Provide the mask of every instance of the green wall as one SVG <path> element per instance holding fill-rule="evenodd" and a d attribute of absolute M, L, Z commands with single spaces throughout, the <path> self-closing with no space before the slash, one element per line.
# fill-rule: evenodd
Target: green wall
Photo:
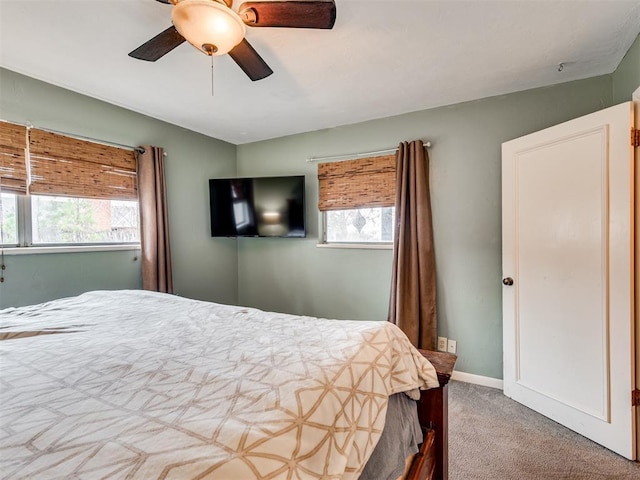
<path fill-rule="evenodd" d="M 640 87 L 640 34 L 636 39 L 634 43 L 628 51 L 616 70 L 612 75 L 613 81 L 613 98 L 614 104 L 616 104 L 631 100 L 633 91 Z"/>
<path fill-rule="evenodd" d="M 237 302 L 237 251 L 235 242 L 224 239 L 214 241 L 209 234 L 208 177 L 235 175 L 236 146 L 94 99 L 0 68 L 0 118 L 21 123 L 29 121 L 36 126 L 128 145 L 150 144 L 164 147 L 168 153 L 166 167 L 174 286 L 176 293 L 189 297 L 228 303 Z M 35 303 L 96 289 L 141 288 L 140 261 L 134 261 L 135 251 L 108 252 L 39 254 L 6 256 L 5 282 L 0 285 L 0 308 Z"/>
<path fill-rule="evenodd" d="M 11 306 L 25 305 L 78 294 L 86 290 L 111 289 L 130 289 L 141 288 L 139 251 L 115 251 L 72 253 L 63 254 L 5 255 L 5 282 L 0 285 L 0 308 Z"/>
<path fill-rule="evenodd" d="M 433 142 L 429 151 L 437 275 L 439 334 L 457 340 L 458 356 L 457 370 L 497 378 L 502 378 L 501 260 L 501 142 L 610 106 L 612 102 L 612 78 L 608 75 L 584 80 L 346 126 L 238 146 L 238 174 L 247 175 L 306 174 L 308 238 L 304 240 L 241 239 L 238 244 L 239 303 L 265 309 L 344 319 L 387 319 L 392 254 L 391 250 L 352 250 L 318 248 L 318 225 L 316 164 L 306 162 L 305 158 L 387 149 L 404 140 L 422 139 Z"/>

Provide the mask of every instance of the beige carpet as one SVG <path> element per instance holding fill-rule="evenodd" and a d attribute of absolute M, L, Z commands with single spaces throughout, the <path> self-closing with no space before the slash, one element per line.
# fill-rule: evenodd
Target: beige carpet
<path fill-rule="evenodd" d="M 489 480 L 512 479 L 516 480 L 582 479 L 589 480 L 612 479 L 621 480 L 640 479 L 640 464 L 629 461 L 504 396 L 501 390 L 453 381 L 449 385 L 449 407 L 450 429 L 449 443 L 451 480 Z"/>

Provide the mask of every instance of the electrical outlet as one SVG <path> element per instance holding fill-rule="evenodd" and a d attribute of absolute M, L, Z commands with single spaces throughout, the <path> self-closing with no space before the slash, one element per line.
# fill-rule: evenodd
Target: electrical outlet
<path fill-rule="evenodd" d="M 454 340 L 449 339 L 447 342 L 447 352 L 450 353 L 455 354 L 456 352 L 457 346 L 457 342 Z"/>
<path fill-rule="evenodd" d="M 438 351 L 445 352 L 447 351 L 447 338 L 445 337 L 438 337 L 438 343 L 437 345 Z"/>

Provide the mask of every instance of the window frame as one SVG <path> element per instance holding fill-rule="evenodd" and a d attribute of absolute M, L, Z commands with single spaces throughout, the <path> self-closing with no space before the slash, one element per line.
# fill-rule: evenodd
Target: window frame
<path fill-rule="evenodd" d="M 333 248 L 393 249 L 395 240 L 395 225 L 392 226 L 392 239 L 388 241 L 383 240 L 374 242 L 360 241 L 328 241 L 328 211 L 344 211 L 356 209 L 372 209 L 395 208 L 396 172 L 396 161 L 395 150 L 391 151 L 370 152 L 364 156 L 346 157 L 338 160 L 331 158 L 318 163 L 317 179 L 318 183 L 319 240 L 318 247 Z"/>
<path fill-rule="evenodd" d="M 71 243 L 34 243 L 32 232 L 32 205 L 31 201 L 32 195 L 14 194 L 16 198 L 17 244 L 6 244 L 0 243 L 0 248 L 2 248 L 5 254 L 20 253 L 49 253 L 79 251 L 95 251 L 141 249 L 141 241 L 133 242 L 93 242 Z M 138 233 L 140 238 L 140 218 L 138 215 Z M 72 197 L 75 198 L 89 198 L 87 197 Z"/>
<path fill-rule="evenodd" d="M 31 223 L 31 202 L 28 194 L 24 195 L 16 194 L 17 219 L 18 237 L 18 246 L 19 248 L 28 246 L 28 239 L 30 239 L 32 230 Z"/>

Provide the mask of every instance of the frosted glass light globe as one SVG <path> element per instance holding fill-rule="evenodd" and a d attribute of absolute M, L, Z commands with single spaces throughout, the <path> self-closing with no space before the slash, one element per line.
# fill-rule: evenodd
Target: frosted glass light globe
<path fill-rule="evenodd" d="M 209 55 L 222 55 L 227 53 L 243 40 L 246 32 L 245 25 L 237 14 L 225 5 L 213 0 L 181 0 L 172 8 L 172 20 L 175 27 L 186 40 L 199 50 Z M 215 50 L 211 49 L 210 45 L 215 46 Z"/>

